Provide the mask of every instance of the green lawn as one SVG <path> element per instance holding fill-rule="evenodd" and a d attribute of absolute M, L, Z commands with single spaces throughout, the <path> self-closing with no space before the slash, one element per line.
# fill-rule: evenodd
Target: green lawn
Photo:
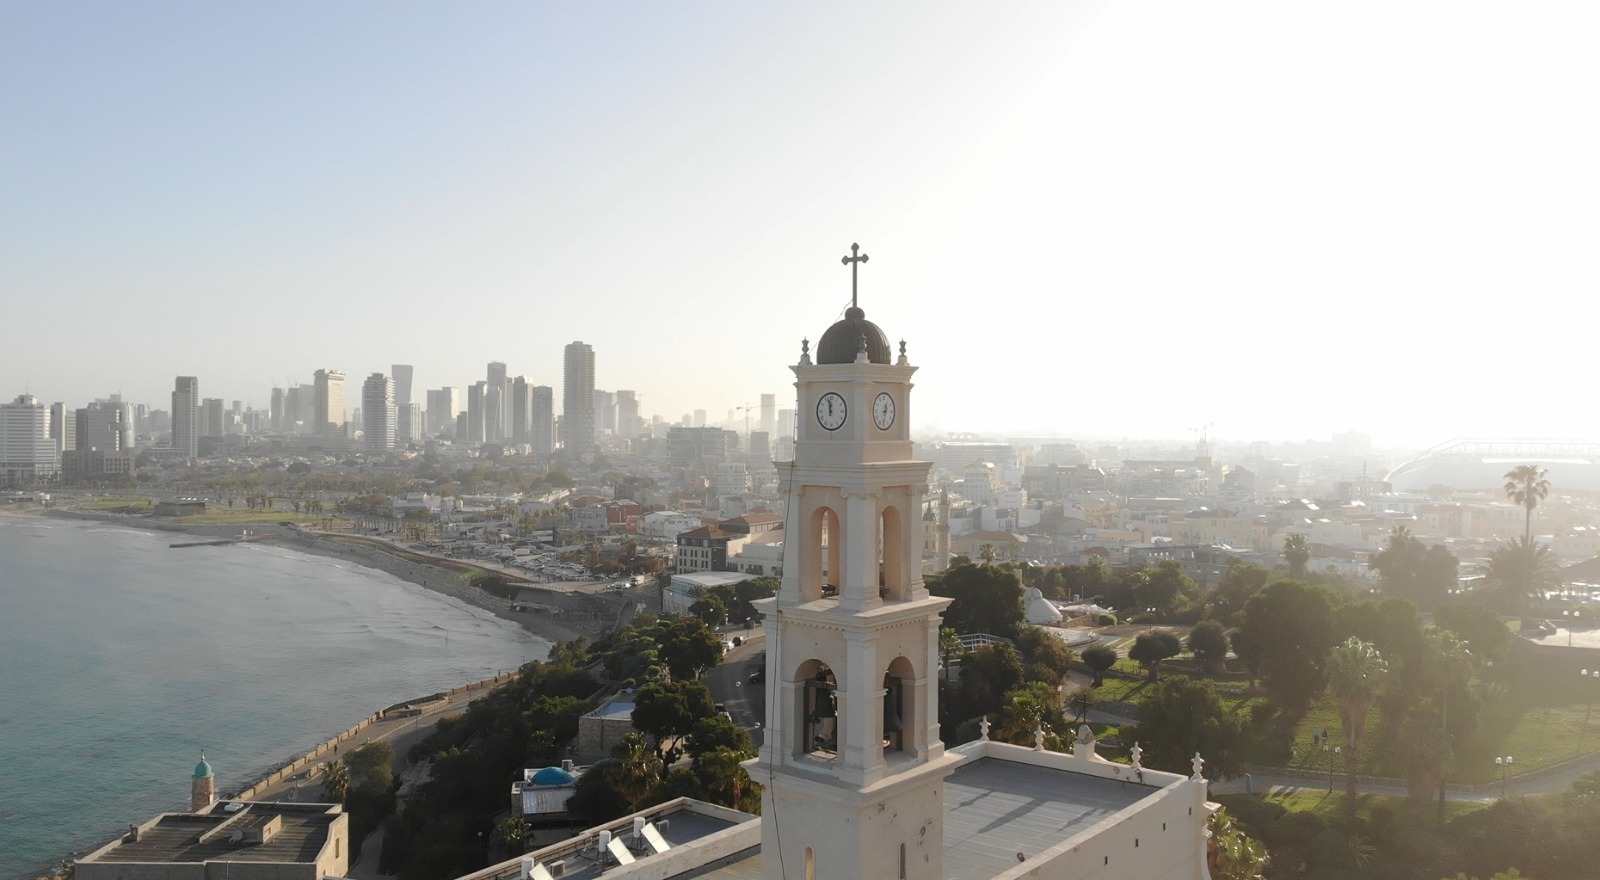
<path fill-rule="evenodd" d="M 1297 791 L 1256 795 L 1223 795 L 1216 799 L 1227 807 L 1230 801 L 1249 799 L 1281 806 L 1290 812 L 1314 813 L 1328 820 L 1340 820 L 1344 819 L 1345 793 L 1341 790 L 1332 792 L 1301 789 Z M 1356 798 L 1356 812 L 1358 816 L 1370 819 L 1373 808 L 1384 807 L 1393 815 L 1403 815 L 1409 807 L 1409 799 L 1377 795 L 1359 794 Z M 1487 803 L 1463 801 L 1450 801 L 1445 805 L 1445 820 L 1488 807 Z"/>
<path fill-rule="evenodd" d="M 319 516 L 293 513 L 288 511 L 274 511 L 252 510 L 244 508 L 235 509 L 219 508 L 208 509 L 206 513 L 180 517 L 177 522 L 188 524 L 223 524 L 232 525 L 269 524 L 285 522 L 316 522 L 322 520 Z"/>

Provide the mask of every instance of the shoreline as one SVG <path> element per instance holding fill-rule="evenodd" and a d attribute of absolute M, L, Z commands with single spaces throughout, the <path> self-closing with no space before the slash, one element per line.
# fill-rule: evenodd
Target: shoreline
<path fill-rule="evenodd" d="M 428 560 L 447 561 L 437 556 L 366 537 L 311 531 L 290 523 L 272 523 L 249 526 L 234 524 L 186 524 L 166 518 L 60 508 L 29 507 L 25 508 L 0 508 L 0 516 L 39 517 L 83 521 L 135 529 L 146 529 L 213 539 L 237 538 L 244 527 L 253 530 L 248 543 L 262 543 L 378 570 L 433 592 L 453 597 L 473 607 L 519 625 L 523 630 L 556 646 L 581 638 L 591 641 L 604 634 L 621 609 L 601 597 L 579 591 L 555 590 L 475 561 L 469 565 L 525 583 L 525 589 L 541 592 L 540 604 L 552 610 L 547 614 L 511 610 L 513 603 L 466 584 L 459 573 L 444 565 L 431 564 Z"/>

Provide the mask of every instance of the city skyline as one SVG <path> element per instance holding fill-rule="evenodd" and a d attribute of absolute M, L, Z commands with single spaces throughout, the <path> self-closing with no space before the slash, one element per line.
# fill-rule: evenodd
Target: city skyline
<path fill-rule="evenodd" d="M 1600 11 L 1573 3 L 1516 12 L 1466 4 L 1351 4 L 1332 10 L 1261 3 L 1218 9 L 1175 4 L 1024 4 L 984 17 L 958 6 L 766 7 L 711 3 L 691 7 L 403 9 L 356 4 L 334 8 L 29 7 L 9 11 L 0 36 L 0 80 L 14 83 L 5 128 L 19 174 L 0 218 L 0 286 L 17 327 L 60 326 L 65 314 L 89 315 L 68 351 L 46 334 L 16 334 L 0 352 L 0 393 L 79 405 L 113 391 L 158 407 L 176 375 L 200 376 L 207 396 L 265 407 L 271 388 L 306 384 L 317 367 L 359 377 L 413 363 L 418 388 L 469 387 L 492 359 L 539 385 L 558 386 L 565 343 L 584 338 L 597 350 L 596 388 L 636 390 L 644 414 L 723 413 L 772 393 L 787 402 L 801 341 L 826 329 L 818 314 L 850 302 L 843 254 L 861 244 L 860 306 L 907 350 L 930 389 L 910 418 L 920 430 L 1073 437 L 1139 436 L 1295 440 L 1356 428 L 1385 445 L 1428 446 L 1456 436 L 1593 436 L 1591 420 L 1566 385 L 1587 371 L 1581 321 L 1565 317 L 1600 280 L 1583 247 L 1599 229 L 1582 207 L 1600 195 L 1600 125 L 1587 114 L 1600 64 L 1587 47 Z M 246 323 L 172 337 L 174 314 L 192 323 L 260 312 Z"/>

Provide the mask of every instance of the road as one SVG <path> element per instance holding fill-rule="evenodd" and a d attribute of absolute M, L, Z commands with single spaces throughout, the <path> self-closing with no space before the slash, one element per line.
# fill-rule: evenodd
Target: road
<path fill-rule="evenodd" d="M 703 678 L 715 701 L 725 705 L 734 723 L 748 732 L 755 747 L 759 749 L 764 739 L 765 701 L 765 685 L 749 683 L 749 674 L 764 663 L 764 631 L 759 628 L 748 630 L 735 628 L 724 631 L 724 638 L 741 637 L 742 645 L 727 649 L 722 664 L 707 672 Z"/>

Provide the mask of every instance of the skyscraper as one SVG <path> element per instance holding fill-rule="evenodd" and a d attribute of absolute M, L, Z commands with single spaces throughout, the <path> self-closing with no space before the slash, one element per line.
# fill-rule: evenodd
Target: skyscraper
<path fill-rule="evenodd" d="M 615 395 L 611 392 L 597 389 L 594 393 L 594 422 L 597 435 L 607 433 L 616 434 L 616 406 Z"/>
<path fill-rule="evenodd" d="M 97 400 L 77 410 L 74 427 L 75 439 L 73 449 L 78 451 L 127 452 L 134 448 L 134 439 L 131 406 L 119 401 Z"/>
<path fill-rule="evenodd" d="M 76 450 L 76 431 L 75 426 L 76 412 L 61 402 L 51 404 L 50 411 L 49 433 L 54 442 L 58 453 Z"/>
<path fill-rule="evenodd" d="M 563 443 L 568 455 L 583 460 L 592 458 L 595 450 L 596 430 L 594 406 L 595 376 L 595 362 L 593 347 L 578 340 L 565 346 L 564 364 L 563 425 Z"/>
<path fill-rule="evenodd" d="M 776 431 L 776 398 L 774 394 L 760 394 L 760 421 L 757 429 L 771 436 Z"/>
<path fill-rule="evenodd" d="M 526 376 L 518 376 L 511 382 L 511 425 L 509 437 L 512 443 L 520 445 L 532 443 L 532 387 Z"/>
<path fill-rule="evenodd" d="M 50 429 L 50 408 L 31 395 L 22 394 L 9 404 L 0 404 L 0 486 L 28 484 L 53 478 L 59 471 L 59 456 Z"/>
<path fill-rule="evenodd" d="M 200 401 L 197 377 L 179 376 L 176 380 L 172 400 L 172 445 L 184 459 L 195 459 L 198 455 L 198 439 L 200 435 L 199 414 Z"/>
<path fill-rule="evenodd" d="M 345 375 L 342 371 L 329 369 L 318 369 L 314 376 L 313 433 L 319 436 L 343 436 L 345 432 Z"/>
<path fill-rule="evenodd" d="M 531 434 L 530 441 L 536 454 L 551 455 L 555 448 L 555 421 L 553 401 L 553 389 L 549 386 L 534 386 L 531 390 L 531 401 L 530 408 Z"/>
<path fill-rule="evenodd" d="M 413 366 L 404 364 L 392 364 L 391 373 L 394 384 L 394 391 L 395 403 L 397 407 L 404 406 L 412 403 L 412 390 Z"/>
<path fill-rule="evenodd" d="M 397 420 L 396 425 L 396 447 L 419 443 L 424 437 L 422 407 L 416 404 L 408 404 L 396 407 Z"/>
<path fill-rule="evenodd" d="M 460 389 L 452 387 L 429 390 L 427 393 L 426 432 L 434 434 L 446 433 L 447 428 L 453 430 L 456 418 L 461 411 L 461 396 Z"/>
<path fill-rule="evenodd" d="M 477 445 L 486 442 L 485 415 L 485 402 L 487 382 L 481 381 L 467 387 L 466 413 L 467 417 L 467 431 L 465 437 L 458 433 L 456 441 Z"/>
<path fill-rule="evenodd" d="M 200 437 L 218 437 L 224 435 L 224 401 L 219 398 L 206 398 L 201 401 L 200 414 Z"/>
<path fill-rule="evenodd" d="M 394 381 L 384 374 L 375 372 L 369 375 L 363 384 L 362 400 L 363 422 L 363 448 L 370 453 L 382 453 L 395 448 L 397 419 Z"/>
<path fill-rule="evenodd" d="M 631 390 L 618 390 L 615 394 L 617 415 L 616 420 L 616 431 L 618 436 L 629 439 L 637 437 L 644 431 L 639 413 L 639 405 L 636 393 Z"/>
<path fill-rule="evenodd" d="M 486 382 L 484 394 L 484 427 L 485 441 L 493 443 L 504 443 L 509 437 L 511 419 L 510 406 L 510 387 L 508 382 L 506 365 L 502 362 L 490 362 L 487 367 Z"/>
<path fill-rule="evenodd" d="M 287 422 L 285 410 L 286 398 L 285 390 L 279 386 L 271 389 L 270 408 L 270 430 L 275 433 L 284 433 Z"/>

